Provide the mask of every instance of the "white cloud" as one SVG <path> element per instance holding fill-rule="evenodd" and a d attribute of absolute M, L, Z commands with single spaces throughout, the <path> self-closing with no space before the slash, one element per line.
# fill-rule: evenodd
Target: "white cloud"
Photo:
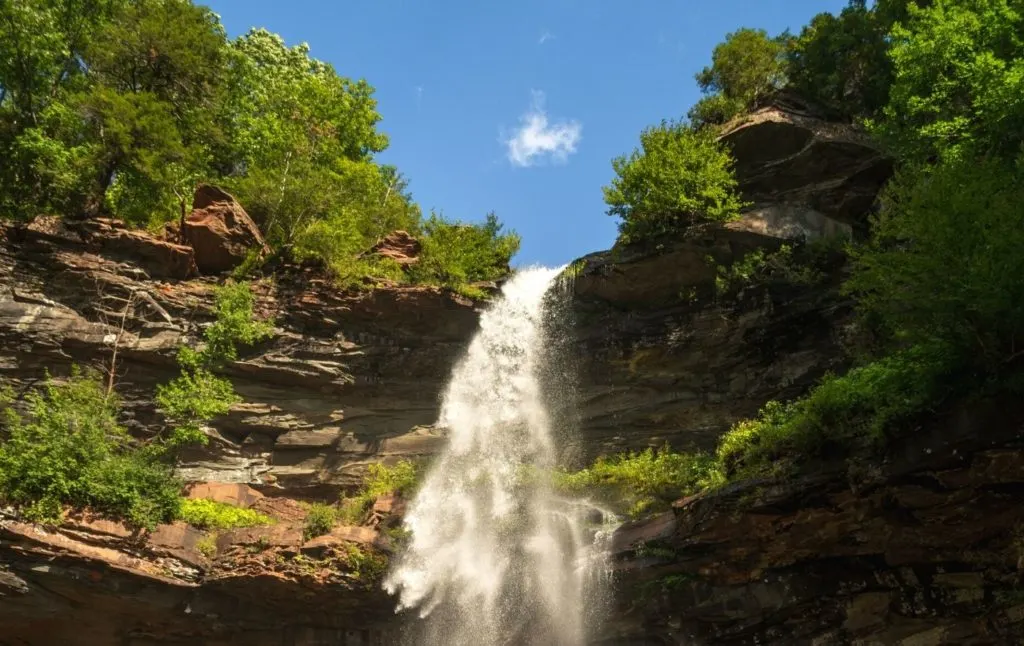
<path fill-rule="evenodd" d="M 555 38 L 554 34 L 548 31 L 543 31 L 538 41 L 538 45 L 542 45 L 551 40 Z"/>
<path fill-rule="evenodd" d="M 520 118 L 521 126 L 509 137 L 505 138 L 503 142 L 507 148 L 507 158 L 514 166 L 525 167 L 548 160 L 558 163 L 565 163 L 569 155 L 575 153 L 582 134 L 582 125 L 575 120 L 551 123 L 543 107 L 544 93 L 534 90 L 531 108 Z"/>

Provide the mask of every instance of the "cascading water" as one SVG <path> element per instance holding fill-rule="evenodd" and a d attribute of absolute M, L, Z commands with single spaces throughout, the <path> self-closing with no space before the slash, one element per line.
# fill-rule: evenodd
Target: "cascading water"
<path fill-rule="evenodd" d="M 411 540 L 383 584 L 389 592 L 399 594 L 400 609 L 417 608 L 421 619 L 409 641 L 422 646 L 495 646 L 506 644 L 537 646 L 579 646 L 600 618 L 606 549 L 604 545 L 615 518 L 591 504 L 554 495 L 550 474 L 557 456 L 540 376 L 547 357 L 544 332 L 545 296 L 560 270 L 536 268 L 521 271 L 504 286 L 501 297 L 484 314 L 466 357 L 456 366 L 443 401 L 439 424 L 448 429 L 450 442 L 429 471 L 405 518 Z"/>

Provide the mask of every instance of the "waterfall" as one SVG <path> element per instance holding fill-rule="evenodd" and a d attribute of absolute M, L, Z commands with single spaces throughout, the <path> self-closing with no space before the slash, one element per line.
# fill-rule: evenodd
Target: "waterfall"
<path fill-rule="evenodd" d="M 439 423 L 449 431 L 448 445 L 431 466 L 403 521 L 411 534 L 408 544 L 383 583 L 388 592 L 399 595 L 399 610 L 414 608 L 420 618 L 409 641 L 422 646 L 496 646 L 510 644 L 529 646 L 577 646 L 585 643 L 602 613 L 606 545 L 615 517 L 584 501 L 564 498 L 555 494 L 550 477 L 558 455 L 540 376 L 550 357 L 545 344 L 545 298 L 560 269 L 533 268 L 521 271 L 505 284 L 500 297 L 481 315 L 480 328 L 460 363 L 454 368 L 441 408 Z"/>

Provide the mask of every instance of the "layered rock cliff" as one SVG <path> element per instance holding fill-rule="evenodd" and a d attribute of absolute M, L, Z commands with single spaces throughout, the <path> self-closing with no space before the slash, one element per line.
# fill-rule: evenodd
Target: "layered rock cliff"
<path fill-rule="evenodd" d="M 381 500 L 368 527 L 340 527 L 323 539 L 302 540 L 299 500 L 330 499 L 356 483 L 370 461 L 431 455 L 443 440 L 443 429 L 433 428 L 441 389 L 473 332 L 482 305 L 440 289 L 383 285 L 366 292 L 340 292 L 312 268 L 284 267 L 254 284 L 259 315 L 275 319 L 276 335 L 232 364 L 229 375 L 244 401 L 216 423 L 210 447 L 186 454 L 181 475 L 206 487 L 202 494 L 251 505 L 278 519 L 274 526 L 222 534 L 213 550 L 185 525 L 162 526 L 152 534 L 136 534 L 103 519 L 79 518 L 51 530 L 22 523 L 9 509 L 0 516 L 0 644 L 394 644 L 401 624 L 359 553 L 386 554 L 392 547 L 383 530 L 402 510 L 397 501 Z M 1015 603 L 1014 533 L 1021 518 L 1013 503 L 1020 487 L 1020 417 L 964 407 L 924 422 L 927 430 L 851 483 L 840 465 L 822 465 L 815 475 L 789 483 L 747 483 L 678 504 L 672 512 L 623 528 L 616 539 L 617 601 L 605 644 L 802 643 L 1010 643 L 1024 614 Z M 614 250 L 590 255 L 572 266 L 564 339 L 574 384 L 557 397 L 574 431 L 566 436 L 566 453 L 575 459 L 669 442 L 677 448 L 709 448 L 732 423 L 756 412 L 767 400 L 797 397 L 828 370 L 842 370 L 852 304 L 838 291 L 846 267 L 840 254 L 825 257 L 814 280 L 756 285 L 725 298 L 715 296 L 716 271 L 755 250 L 776 250 L 789 239 L 858 235 L 891 164 L 848 125 L 829 123 L 789 97 L 736 123 L 723 136 L 735 151 L 741 189 L 751 205 L 740 220 L 651 252 Z M 178 372 L 173 355 L 211 320 L 213 278 L 196 278 L 196 247 L 156 238 L 105 220 L 77 225 L 44 218 L 27 227 L 0 228 L 0 383 L 23 391 L 49 372 L 63 375 L 73 363 L 108 366 L 117 347 L 117 380 L 131 430 L 144 437 L 161 423 L 152 403 L 154 388 Z"/>

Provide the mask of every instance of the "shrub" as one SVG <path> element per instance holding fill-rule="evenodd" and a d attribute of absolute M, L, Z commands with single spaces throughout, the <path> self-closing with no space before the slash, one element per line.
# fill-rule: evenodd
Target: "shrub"
<path fill-rule="evenodd" d="M 774 251 L 753 250 L 729 264 L 716 266 L 716 294 L 720 299 L 734 296 L 745 288 L 759 285 L 780 284 L 803 286 L 815 285 L 826 279 L 828 270 L 834 267 L 838 259 L 846 257 L 847 238 L 837 236 L 804 242 L 796 242 L 784 244 Z M 709 263 L 714 263 L 713 259 L 709 258 Z"/>
<path fill-rule="evenodd" d="M 388 563 L 387 558 L 382 554 L 370 548 L 347 542 L 344 547 L 344 559 L 354 578 L 367 583 L 377 582 L 386 572 Z"/>
<path fill-rule="evenodd" d="M 496 280 L 508 274 L 511 257 L 519 250 L 520 238 L 515 232 L 502 232 L 502 225 L 494 213 L 489 213 L 481 225 L 450 221 L 434 213 L 423 225 L 422 251 L 420 261 L 413 270 L 413 278 L 419 282 L 433 283 L 464 291 L 469 284 L 474 282 Z M 469 291 L 469 295 L 480 296 L 478 292 Z"/>
<path fill-rule="evenodd" d="M 407 279 L 399 265 L 391 259 L 367 257 L 363 255 L 375 241 L 368 240 L 358 233 L 349 215 L 341 214 L 311 223 L 298 237 L 293 250 L 293 257 L 300 262 L 322 263 L 340 287 L 351 289 L 365 288 L 367 283 L 376 279 L 384 279 L 402 283 Z"/>
<path fill-rule="evenodd" d="M 224 530 L 237 528 L 273 524 L 273 519 L 257 511 L 207 499 L 199 499 L 187 498 L 181 501 L 180 519 L 193 526 L 202 529 Z"/>
<path fill-rule="evenodd" d="M 216 534 L 207 534 L 196 541 L 196 549 L 204 556 L 208 559 L 212 559 L 217 554 L 217 538 Z"/>
<path fill-rule="evenodd" d="M 344 496 L 341 501 L 340 518 L 349 524 L 359 524 L 363 522 L 367 512 L 378 497 L 390 494 L 409 494 L 418 483 L 418 471 L 413 461 L 401 460 L 391 467 L 378 463 L 370 464 L 366 475 L 360 488 L 354 496 Z"/>
<path fill-rule="evenodd" d="M 610 186 L 604 187 L 604 200 L 609 206 L 608 215 L 621 217 L 619 241 L 624 244 L 651 242 L 660 243 L 666 238 L 676 238 L 692 224 L 700 220 L 726 221 L 737 217 L 742 204 L 736 192 L 737 183 L 732 171 L 733 161 L 729 153 L 709 132 L 694 130 L 684 124 L 663 122 L 660 126 L 645 129 L 640 135 L 641 147 L 630 155 L 616 158 L 612 163 L 616 175 Z"/>
<path fill-rule="evenodd" d="M 667 445 L 658 451 L 649 448 L 644 451 L 600 458 L 590 467 L 574 473 L 560 473 L 556 475 L 556 483 L 560 488 L 570 491 L 596 490 L 601 496 L 624 505 L 632 516 L 636 516 L 644 512 L 664 508 L 680 497 L 710 486 L 719 480 L 712 458 L 703 454 L 688 454 L 672 452 Z"/>
<path fill-rule="evenodd" d="M 313 503 L 309 508 L 304 523 L 304 529 L 303 534 L 304 540 L 309 540 L 313 538 L 327 534 L 332 530 L 338 519 L 338 510 L 333 506 L 322 503 Z"/>
<path fill-rule="evenodd" d="M 106 393 L 101 378 L 75 370 L 66 382 L 61 383 L 49 378 L 43 386 L 26 394 L 27 413 L 19 414 L 8 402 L 4 415 L 5 435 L 0 447 L 0 496 L 7 502 L 22 508 L 28 519 L 45 522 L 59 522 L 63 506 L 90 508 L 128 520 L 133 526 L 148 527 L 171 520 L 179 513 L 181 483 L 162 459 L 163 453 L 159 446 L 138 447 L 133 444 L 127 431 L 117 423 L 118 403 L 114 396 Z"/>
<path fill-rule="evenodd" d="M 714 48 L 712 55 L 712 65 L 703 69 L 695 77 L 702 92 L 720 94 L 727 101 L 743 110 L 757 104 L 760 99 L 782 86 L 784 79 L 784 49 L 783 40 L 770 38 L 764 30 L 744 28 L 728 34 L 725 40 Z"/>
<path fill-rule="evenodd" d="M 204 335 L 207 346 L 199 362 L 213 368 L 219 364 L 237 360 L 237 345 L 252 345 L 273 336 L 273 324 L 269 321 L 254 319 L 254 300 L 250 285 L 246 282 L 228 282 L 216 290 L 214 312 L 216 319 L 206 330 Z"/>
<path fill-rule="evenodd" d="M 712 126 L 722 125 L 742 114 L 746 108 L 743 102 L 735 99 L 731 99 L 722 94 L 711 94 L 700 99 L 687 113 L 690 124 L 694 129 L 700 129 Z"/>
<path fill-rule="evenodd" d="M 181 375 L 168 383 L 158 386 L 156 400 L 162 412 L 172 423 L 173 427 L 168 439 L 169 444 L 177 446 L 196 443 L 204 444 L 208 441 L 202 426 L 213 418 L 227 413 L 232 405 L 240 400 L 229 381 L 214 374 L 213 370 L 222 368 L 226 363 L 238 358 L 238 344 L 251 345 L 272 335 L 273 327 L 270 322 L 255 320 L 253 313 L 253 299 L 250 286 L 244 282 L 229 282 L 216 291 L 214 311 L 216 319 L 204 332 L 205 347 L 198 351 L 185 346 L 180 349 L 178 360 L 182 368 Z"/>
<path fill-rule="evenodd" d="M 789 469 L 816 459 L 846 457 L 856 449 L 875 449 L 899 434 L 914 417 L 933 408 L 965 384 L 956 380 L 946 347 L 912 347 L 852 370 L 843 376 L 828 376 L 805 396 L 787 404 L 768 402 L 754 419 L 738 422 L 722 437 L 714 455 L 676 453 L 667 448 L 600 458 L 590 467 L 575 473 L 560 473 L 555 482 L 569 491 L 596 491 L 599 495 L 625 505 L 633 515 L 663 508 L 677 498 L 743 478 L 789 474 Z"/>
<path fill-rule="evenodd" d="M 942 401 L 950 392 L 948 355 L 944 347 L 912 347 L 855 369 L 842 376 L 828 376 L 806 396 L 788 404 L 769 402 L 754 419 L 740 422 L 721 438 L 715 457 L 722 473 L 729 478 L 770 472 L 787 463 L 825 456 L 831 451 L 842 453 L 864 442 L 873 443 L 880 442 L 896 431 L 901 423 Z"/>

